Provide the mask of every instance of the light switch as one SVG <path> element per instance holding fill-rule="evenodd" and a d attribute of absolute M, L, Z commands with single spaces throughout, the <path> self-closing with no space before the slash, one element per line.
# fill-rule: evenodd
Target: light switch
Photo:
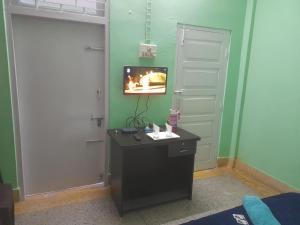
<path fill-rule="evenodd" d="M 157 50 L 157 45 L 153 44 L 147 44 L 141 43 L 139 49 L 139 57 L 142 58 L 154 58 L 156 56 Z"/>

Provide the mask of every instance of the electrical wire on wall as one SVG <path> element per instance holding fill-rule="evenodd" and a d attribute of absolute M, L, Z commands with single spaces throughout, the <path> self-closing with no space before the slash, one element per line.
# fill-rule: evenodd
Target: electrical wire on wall
<path fill-rule="evenodd" d="M 149 101 L 150 97 L 148 95 L 147 98 L 145 106 L 145 109 L 138 113 L 139 105 L 141 96 L 139 96 L 137 101 L 135 110 L 134 115 L 127 118 L 126 121 L 126 127 L 132 127 L 139 128 L 148 126 L 149 122 L 150 122 L 148 118 L 144 116 L 142 115 L 147 112 L 149 108 Z"/>
<path fill-rule="evenodd" d="M 144 43 L 140 43 L 139 50 L 139 57 L 141 58 L 145 58 L 152 59 L 156 57 L 157 51 L 157 45 L 152 43 L 151 45 L 151 32 L 152 14 L 152 0 L 146 0 L 145 17 L 145 32 Z"/>
<path fill-rule="evenodd" d="M 126 119 L 126 127 L 132 127 L 139 128 L 148 126 L 150 122 L 148 118 L 142 115 L 147 112 L 149 107 L 149 101 L 150 97 L 148 94 L 145 106 L 145 109 L 140 112 L 138 112 L 141 96 L 139 96 L 137 101 L 135 110 L 134 115 L 130 116 Z M 146 0 L 146 7 L 145 26 L 145 44 L 150 44 L 151 40 L 151 35 L 150 37 L 151 31 L 151 24 L 152 4 L 152 0 Z"/>
<path fill-rule="evenodd" d="M 151 35 L 151 21 L 152 5 L 152 0 L 146 0 L 146 10 L 145 27 L 145 42 L 146 44 L 150 44 L 151 40 L 150 33 Z"/>

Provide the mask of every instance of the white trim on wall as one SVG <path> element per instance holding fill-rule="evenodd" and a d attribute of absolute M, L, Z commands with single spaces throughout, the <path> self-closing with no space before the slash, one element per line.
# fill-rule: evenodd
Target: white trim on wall
<path fill-rule="evenodd" d="M 94 16 L 69 12 L 63 12 L 44 9 L 40 9 L 36 10 L 35 8 L 24 7 L 12 5 L 9 5 L 7 9 L 7 10 L 9 14 L 24 15 L 39 17 L 56 19 L 72 21 L 89 23 L 98 24 L 103 24 L 103 25 L 107 24 L 107 19 L 106 17 Z"/>

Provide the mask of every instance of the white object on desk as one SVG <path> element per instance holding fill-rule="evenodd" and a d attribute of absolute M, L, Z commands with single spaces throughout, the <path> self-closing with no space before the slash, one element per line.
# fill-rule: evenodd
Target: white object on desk
<path fill-rule="evenodd" d="M 167 132 L 159 132 L 157 137 L 154 132 L 152 133 L 148 133 L 146 134 L 154 140 L 160 140 L 169 139 L 176 138 L 180 138 L 180 136 L 172 132 L 171 133 Z"/>
<path fill-rule="evenodd" d="M 154 138 L 158 138 L 159 136 L 160 127 L 157 125 L 153 123 L 153 136 Z"/>
<path fill-rule="evenodd" d="M 172 126 L 166 123 L 165 126 L 166 124 L 166 135 L 170 137 L 172 136 Z"/>

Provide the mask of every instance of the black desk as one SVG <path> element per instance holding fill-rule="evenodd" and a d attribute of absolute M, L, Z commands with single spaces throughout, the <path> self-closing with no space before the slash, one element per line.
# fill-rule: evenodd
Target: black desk
<path fill-rule="evenodd" d="M 111 141 L 111 191 L 113 199 L 121 216 L 125 212 L 143 207 L 154 205 L 174 200 L 186 198 L 192 199 L 193 170 L 194 168 L 194 157 L 196 150 L 196 142 L 201 139 L 193 134 L 182 129 L 178 128 L 176 132 L 181 138 L 154 141 L 140 130 L 141 141 L 136 141 L 130 134 L 122 134 L 120 130 L 116 135 L 115 129 L 108 131 Z"/>
<path fill-rule="evenodd" d="M 14 225 L 14 206 L 13 195 L 13 191 L 11 186 L 7 184 L 4 184 L 0 183 L 0 225 Z"/>

